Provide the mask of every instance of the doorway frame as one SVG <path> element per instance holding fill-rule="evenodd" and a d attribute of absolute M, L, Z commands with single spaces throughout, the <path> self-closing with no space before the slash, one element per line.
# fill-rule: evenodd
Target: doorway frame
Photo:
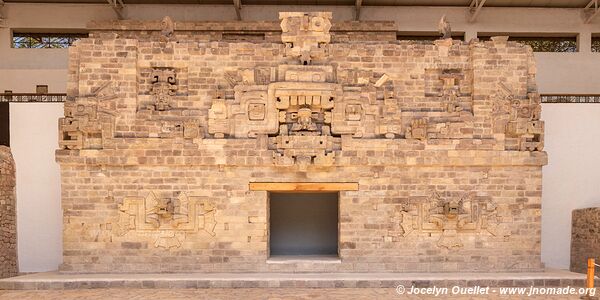
<path fill-rule="evenodd" d="M 271 240 L 270 203 L 270 197 L 271 193 L 337 193 L 338 217 L 337 259 L 341 259 L 340 254 L 340 234 L 341 192 L 346 191 L 359 191 L 359 184 L 356 182 L 251 182 L 249 185 L 249 191 L 265 191 L 267 192 L 265 205 L 267 225 L 267 239 L 266 260 L 268 261 L 271 256 L 270 250 Z"/>

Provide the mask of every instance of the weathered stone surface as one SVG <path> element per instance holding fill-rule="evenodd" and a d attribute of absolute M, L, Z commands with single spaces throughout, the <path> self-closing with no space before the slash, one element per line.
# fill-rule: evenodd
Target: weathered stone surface
<path fill-rule="evenodd" d="M 543 148 L 543 124 L 535 82 L 535 69 L 531 48 L 501 39 L 470 43 L 445 39 L 428 44 L 370 38 L 389 31 L 388 25 L 369 28 L 356 22 L 342 24 L 347 39 L 336 39 L 336 23 L 329 25 L 328 13 L 283 13 L 283 35 L 273 23 L 174 23 L 166 40 L 159 22 L 127 21 L 93 25 L 96 31 L 70 49 L 69 98 L 61 124 L 61 148 L 55 154 L 61 166 L 64 216 L 64 272 L 225 272 L 229 271 L 396 272 L 537 271 L 543 267 L 540 260 L 541 168 L 548 160 Z M 305 263 L 269 264 L 268 191 L 249 190 L 249 182 L 337 182 L 358 183 L 359 191 L 339 191 L 339 264 Z M 271 38 L 253 40 L 225 38 L 223 34 L 250 29 L 271 33 Z"/>
<path fill-rule="evenodd" d="M 15 167 L 15 165 L 9 147 L 0 146 L 0 278 L 16 276 L 18 272 L 17 259 L 17 252 L 16 213 Z"/>
<path fill-rule="evenodd" d="M 600 264 L 600 207 L 595 207 L 591 208 L 587 208 L 574 210 L 572 214 L 571 254 L 570 270 L 574 272 L 587 273 L 587 262 L 588 258 L 595 258 L 597 264 Z"/>

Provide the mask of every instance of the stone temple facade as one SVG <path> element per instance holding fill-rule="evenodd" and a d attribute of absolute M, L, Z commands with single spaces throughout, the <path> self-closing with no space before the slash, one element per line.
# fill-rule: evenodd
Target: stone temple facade
<path fill-rule="evenodd" d="M 17 246 L 16 223 L 16 201 L 15 178 L 15 164 L 10 149 L 5 146 L 0 146 L 0 278 L 16 276 L 18 272 L 17 259 Z"/>
<path fill-rule="evenodd" d="M 64 219 L 64 261 L 61 272 L 441 272 L 538 271 L 544 269 L 540 259 L 542 166 L 548 162 L 543 148 L 544 124 L 540 119 L 540 98 L 536 91 L 534 59 L 530 48 L 498 36 L 485 42 L 442 39 L 432 42 L 397 41 L 393 22 L 331 22 L 331 13 L 280 13 L 281 22 L 179 23 L 166 18 L 162 22 L 124 21 L 94 22 L 89 25 L 92 34 L 70 49 L 69 84 L 65 115 L 59 122 L 60 139 L 56 157 L 61 166 Z M 274 192 L 337 192 L 337 257 L 333 260 L 280 259 L 275 262 L 270 254 L 270 195 Z"/>

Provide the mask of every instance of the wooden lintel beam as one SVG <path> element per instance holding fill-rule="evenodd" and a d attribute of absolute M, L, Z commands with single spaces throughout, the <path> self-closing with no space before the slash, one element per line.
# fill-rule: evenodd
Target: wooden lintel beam
<path fill-rule="evenodd" d="M 297 183 L 299 182 L 253 182 L 248 184 L 251 191 L 262 191 L 285 192 L 326 192 L 349 191 L 358 191 L 358 183 L 347 183 L 325 182 Z"/>
<path fill-rule="evenodd" d="M 486 1 L 487 0 L 472 0 L 472 1 L 469 6 L 469 11 L 470 15 L 469 18 L 469 22 L 475 22 L 480 12 Z"/>
<path fill-rule="evenodd" d="M 360 13 L 362 5 L 362 1 L 364 0 L 356 0 L 355 3 L 355 20 L 358 21 L 360 20 Z"/>
<path fill-rule="evenodd" d="M 240 21 L 242 20 L 241 13 L 241 0 L 233 0 L 233 4 L 236 12 L 237 20 Z"/>

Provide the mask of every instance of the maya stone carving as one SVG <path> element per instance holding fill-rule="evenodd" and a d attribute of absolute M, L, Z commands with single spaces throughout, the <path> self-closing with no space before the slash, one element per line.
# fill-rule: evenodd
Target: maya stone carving
<path fill-rule="evenodd" d="M 125 198 L 119 206 L 119 216 L 115 229 L 117 235 L 122 236 L 128 234 L 131 230 L 138 234 L 155 233 L 155 246 L 164 248 L 179 247 L 185 238 L 186 233 L 195 233 L 201 231 L 211 236 L 215 235 L 214 231 L 216 224 L 214 206 L 207 201 L 196 197 L 188 197 L 183 191 L 175 198 L 157 197 L 154 192 L 149 192 L 145 198 Z"/>
<path fill-rule="evenodd" d="M 406 205 L 393 217 L 400 226 L 399 231 L 402 236 L 407 236 L 414 232 L 421 233 L 434 233 L 440 235 L 436 246 L 448 249 L 462 248 L 461 234 L 490 234 L 494 236 L 510 236 L 510 232 L 506 229 L 506 225 L 500 222 L 498 209 L 494 203 L 488 199 L 476 199 L 475 192 L 467 192 L 458 197 L 442 198 L 438 192 L 432 191 L 425 201 L 420 201 L 416 204 Z"/>
<path fill-rule="evenodd" d="M 476 117 L 473 110 L 472 87 L 473 69 L 466 63 L 444 63 L 425 70 L 424 95 L 437 101 L 439 108 L 423 110 L 401 109 L 404 100 L 397 85 L 399 79 L 384 73 L 345 67 L 329 63 L 331 34 L 331 13 L 281 13 L 282 41 L 285 45 L 285 57 L 290 60 L 273 67 L 258 66 L 251 68 L 229 69 L 221 77 L 234 90 L 233 94 L 214 89 L 208 113 L 196 112 L 186 116 L 176 112 L 187 109 L 179 106 L 175 112 L 178 116 L 160 115 L 151 118 L 145 113 L 138 116 L 140 122 L 147 120 L 160 124 L 156 132 L 138 136 L 168 138 L 181 137 L 189 139 L 204 138 L 255 138 L 262 135 L 270 136 L 269 149 L 273 150 L 273 163 L 277 165 L 312 164 L 333 165 L 340 147 L 340 136 L 358 138 L 417 139 L 425 142 L 436 139 L 472 139 Z M 102 149 L 115 138 L 116 96 L 112 83 L 107 82 L 88 96 L 81 96 L 65 104 L 65 117 L 60 122 L 60 147 L 67 149 Z M 494 134 L 501 134 L 507 150 L 538 151 L 543 150 L 543 123 L 540 119 L 539 95 L 532 92 L 525 100 L 512 97 L 512 91 L 504 83 L 498 83 L 498 92 L 493 96 Z M 179 69 L 162 64 L 146 71 L 151 102 L 143 107 L 158 113 L 174 109 L 174 98 L 180 89 Z M 174 24 L 168 17 L 162 21 L 163 36 L 173 38 Z M 439 48 L 452 46 L 440 43 Z M 498 39 L 494 43 L 503 43 Z"/>
<path fill-rule="evenodd" d="M 137 21 L 109 21 L 70 48 L 68 101 L 59 124 L 60 138 L 56 158 L 61 167 L 65 233 L 63 272 L 181 272 L 310 271 L 302 264 L 268 265 L 270 236 L 268 192 L 250 189 L 250 183 L 269 182 L 284 186 L 300 184 L 352 183 L 358 190 L 339 191 L 338 239 L 340 264 L 325 264 L 322 271 L 359 272 L 415 272 L 439 267 L 457 272 L 490 269 L 505 271 L 541 271 L 540 248 L 541 167 L 548 162 L 543 149 L 544 129 L 535 82 L 535 65 L 531 49 L 502 37 L 470 42 L 448 39 L 419 43 L 396 40 L 397 25 L 387 22 L 333 22 L 331 13 L 281 13 L 279 21 L 221 23 Z M 236 39 L 249 28 L 265 29 Z M 414 263 L 415 248 L 423 259 Z M 154 263 L 157 256 L 166 263 Z M 445 262 L 435 261 L 444 254 Z"/>

